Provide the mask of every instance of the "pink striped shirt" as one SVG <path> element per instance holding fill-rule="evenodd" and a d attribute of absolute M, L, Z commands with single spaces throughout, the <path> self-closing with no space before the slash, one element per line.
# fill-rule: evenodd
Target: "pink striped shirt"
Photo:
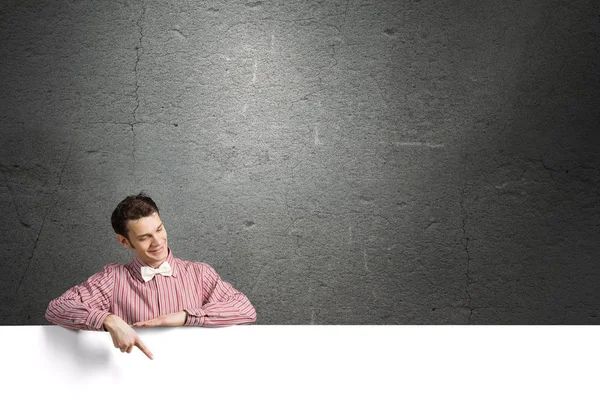
<path fill-rule="evenodd" d="M 184 311 L 188 313 L 185 325 L 212 327 L 254 323 L 256 319 L 256 311 L 246 296 L 221 279 L 214 269 L 206 263 L 186 261 L 173 257 L 170 248 L 166 261 L 172 268 L 172 276 L 155 275 L 152 280 L 145 282 L 141 275 L 141 267 L 146 265 L 137 258 L 124 265 L 120 264 L 107 264 L 101 272 L 92 276 L 86 281 L 69 289 L 61 296 L 50 301 L 45 316 L 48 321 L 71 329 L 104 330 L 103 323 L 108 314 L 115 314 L 130 325 L 136 322 L 150 320 L 165 314 Z"/>

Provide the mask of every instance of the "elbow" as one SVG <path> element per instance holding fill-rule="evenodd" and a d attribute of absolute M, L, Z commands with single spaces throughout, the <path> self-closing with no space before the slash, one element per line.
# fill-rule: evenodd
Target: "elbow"
<path fill-rule="evenodd" d="M 257 316 L 256 311 L 253 305 L 247 297 L 242 295 L 241 303 L 238 307 L 238 311 L 242 324 L 252 324 L 256 322 Z"/>
<path fill-rule="evenodd" d="M 53 301 L 51 301 L 48 306 L 45 312 L 45 317 L 48 322 L 54 323 L 54 320 L 52 315 Z"/>
<path fill-rule="evenodd" d="M 54 324 L 58 324 L 57 322 L 57 318 L 55 314 L 57 308 L 56 299 L 53 299 L 49 304 L 46 310 L 45 315 L 46 320 Z"/>
<path fill-rule="evenodd" d="M 238 308 L 236 317 L 239 319 L 237 323 L 240 324 L 252 324 L 256 322 L 257 315 L 254 307 L 250 301 L 246 297 L 243 306 Z"/>
<path fill-rule="evenodd" d="M 249 320 L 249 324 L 252 324 L 256 322 L 257 317 L 255 308 L 250 303 L 250 309 L 248 314 Z"/>

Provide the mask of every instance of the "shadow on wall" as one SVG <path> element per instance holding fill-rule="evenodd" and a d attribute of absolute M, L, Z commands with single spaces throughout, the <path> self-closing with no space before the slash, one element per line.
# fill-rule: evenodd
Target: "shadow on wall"
<path fill-rule="evenodd" d="M 33 314 L 31 304 L 24 304 L 23 298 L 28 296 L 28 280 L 35 269 L 40 256 L 39 251 L 43 246 L 49 224 L 55 221 L 54 210 L 61 199 L 71 148 L 75 140 L 49 127 L 37 126 L 33 128 L 24 124 L 3 124 L 0 128 L 3 151 L 0 155 L 0 168 L 2 175 L 2 188 L 0 192 L 6 209 L 2 214 L 3 235 L 0 239 L 0 253 L 3 269 L 9 273 L 8 278 L 1 286 L 2 302 L 0 310 L 0 318 L 3 324 L 12 324 L 27 323 Z"/>
<path fill-rule="evenodd" d="M 485 11 L 481 5 L 472 11 L 468 33 L 477 34 L 473 41 L 457 38 L 455 42 L 476 47 L 457 51 L 455 72 L 460 80 L 467 121 L 462 127 L 465 139 L 459 158 L 463 165 L 460 206 L 462 210 L 466 306 L 471 312 L 469 322 L 483 324 L 576 324 L 597 323 L 596 311 L 600 297 L 595 281 L 598 266 L 590 251 L 600 240 L 593 210 L 599 201 L 593 187 L 599 183 L 597 135 L 599 131 L 600 95 L 597 38 L 599 25 L 598 14 L 591 2 L 583 6 L 564 3 L 556 7 L 532 3 L 522 3 L 517 6 L 497 3 L 492 14 L 500 21 L 493 25 L 483 26 Z M 433 180 L 450 168 L 439 166 Z"/>
<path fill-rule="evenodd" d="M 0 241 L 0 256 L 8 279 L 1 286 L 0 322 L 5 325 L 44 324 L 43 316 L 49 302 L 70 287 L 85 280 L 109 260 L 106 254 L 117 249 L 108 218 L 120 189 L 129 187 L 126 182 L 116 187 L 118 177 L 127 178 L 128 168 L 125 162 L 127 157 L 114 153 L 126 127 L 118 126 L 110 127 L 105 135 L 112 140 L 98 145 L 102 129 L 97 127 L 60 126 L 38 123 L 32 127 L 27 125 L 0 125 L 0 133 L 4 152 L 0 156 L 1 179 L 0 198 L 5 204 L 6 211 L 2 213 L 3 232 Z M 97 251 L 89 253 L 90 242 Z"/>

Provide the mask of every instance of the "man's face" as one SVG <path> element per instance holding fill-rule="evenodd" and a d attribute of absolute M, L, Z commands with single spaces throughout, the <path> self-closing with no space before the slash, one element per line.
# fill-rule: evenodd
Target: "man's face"
<path fill-rule="evenodd" d="M 166 230 L 158 214 L 154 212 L 152 215 L 135 220 L 128 220 L 128 238 L 121 235 L 117 235 L 118 240 L 124 247 L 133 249 L 137 257 L 148 265 L 155 268 L 165 261 L 168 255 L 167 236 Z"/>

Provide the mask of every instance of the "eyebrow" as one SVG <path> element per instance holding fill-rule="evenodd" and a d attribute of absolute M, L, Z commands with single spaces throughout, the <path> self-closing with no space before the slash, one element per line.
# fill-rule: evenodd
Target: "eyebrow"
<path fill-rule="evenodd" d="M 143 234 L 135 237 L 138 239 L 140 239 L 146 236 L 148 236 L 151 234 Z M 157 228 L 157 232 L 163 225 L 163 223 L 161 223 Z"/>

